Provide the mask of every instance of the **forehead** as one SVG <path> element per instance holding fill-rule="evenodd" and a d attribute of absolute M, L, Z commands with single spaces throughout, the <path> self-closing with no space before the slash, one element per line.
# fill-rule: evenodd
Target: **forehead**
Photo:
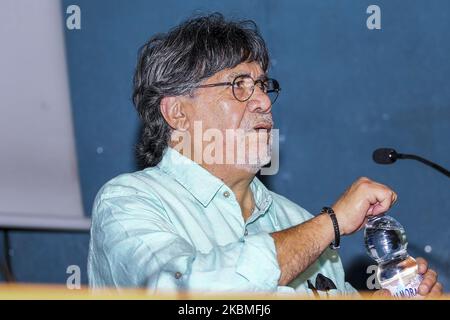
<path fill-rule="evenodd" d="M 245 62 L 240 64 L 233 68 L 223 70 L 217 73 L 211 77 L 211 79 L 223 81 L 229 81 L 233 80 L 236 76 L 243 75 L 250 75 L 254 79 L 260 78 L 265 75 L 265 74 L 258 62 Z"/>

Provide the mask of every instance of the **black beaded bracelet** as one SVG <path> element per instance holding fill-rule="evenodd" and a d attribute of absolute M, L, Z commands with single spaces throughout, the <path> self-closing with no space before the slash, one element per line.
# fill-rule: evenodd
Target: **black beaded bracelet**
<path fill-rule="evenodd" d="M 339 248 L 340 248 L 340 232 L 338 222 L 335 214 L 333 209 L 330 207 L 323 207 L 321 213 L 327 213 L 330 217 L 332 221 L 334 229 L 335 236 L 335 240 L 330 245 L 331 248 L 335 250 Z"/>

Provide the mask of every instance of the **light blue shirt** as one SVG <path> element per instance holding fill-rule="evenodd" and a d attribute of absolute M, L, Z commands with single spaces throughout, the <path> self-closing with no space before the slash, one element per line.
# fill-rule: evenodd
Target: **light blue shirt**
<path fill-rule="evenodd" d="M 98 193 L 93 206 L 91 234 L 88 261 L 88 274 L 90 286 L 94 288 L 105 287 L 141 287 L 161 291 L 185 291 L 216 292 L 223 291 L 260 292 L 299 292 L 313 294 L 306 283 L 309 279 L 313 285 L 319 273 L 332 280 L 337 288 L 328 293 L 354 293 L 355 289 L 345 281 L 343 268 L 338 254 L 330 249 L 326 250 L 319 259 L 287 286 L 279 286 L 280 269 L 277 260 L 275 244 L 270 234 L 304 222 L 313 217 L 306 210 L 282 196 L 270 191 L 255 177 L 250 185 L 257 206 L 250 218 L 244 221 L 241 210 L 232 190 L 219 179 L 194 162 L 168 147 L 161 162 L 156 166 L 132 173 L 122 174 L 106 183 Z"/>

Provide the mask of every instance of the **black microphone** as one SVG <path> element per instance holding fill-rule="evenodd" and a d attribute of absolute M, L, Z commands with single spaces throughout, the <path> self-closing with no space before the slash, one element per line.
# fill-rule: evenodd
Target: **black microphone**
<path fill-rule="evenodd" d="M 375 162 L 379 164 L 390 164 L 394 163 L 398 159 L 411 159 L 416 160 L 425 164 L 444 174 L 445 175 L 450 178 L 450 172 L 444 168 L 426 159 L 416 155 L 399 153 L 395 150 L 391 148 L 379 148 L 374 151 L 372 157 Z"/>

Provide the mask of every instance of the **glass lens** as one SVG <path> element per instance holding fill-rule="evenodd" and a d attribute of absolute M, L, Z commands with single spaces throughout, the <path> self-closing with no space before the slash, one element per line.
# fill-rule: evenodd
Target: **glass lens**
<path fill-rule="evenodd" d="M 277 99 L 279 94 L 280 88 L 278 81 L 274 79 L 267 79 L 267 81 L 265 82 L 267 90 L 266 93 L 269 97 L 271 101 L 272 104 L 274 104 Z"/>
<path fill-rule="evenodd" d="M 247 76 L 238 76 L 233 82 L 233 93 L 236 99 L 242 102 L 246 101 L 250 98 L 253 93 L 254 89 L 254 82 L 252 78 Z"/>
<path fill-rule="evenodd" d="M 263 92 L 267 94 L 270 99 L 272 104 L 275 102 L 278 96 L 280 89 L 278 82 L 274 79 L 270 79 L 260 80 L 254 81 L 251 77 L 247 76 L 240 76 L 234 79 L 232 88 L 234 96 L 238 101 L 244 102 L 248 100 L 253 95 L 256 85 Z"/>

